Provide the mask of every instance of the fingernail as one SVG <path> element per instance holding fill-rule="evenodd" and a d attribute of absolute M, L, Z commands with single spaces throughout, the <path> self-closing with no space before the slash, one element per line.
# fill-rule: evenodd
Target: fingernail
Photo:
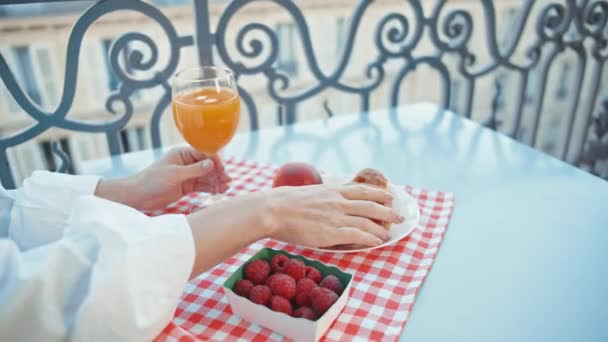
<path fill-rule="evenodd" d="M 393 222 L 397 223 L 401 223 L 403 222 L 405 218 L 401 215 L 395 212 L 392 212 L 392 216 Z"/>
<path fill-rule="evenodd" d="M 402 216 L 404 215 L 400 215 L 395 212 L 393 212 L 393 218 L 394 218 L 396 223 L 402 223 L 405 219 L 406 218 Z"/>
<path fill-rule="evenodd" d="M 212 169 L 214 166 L 214 164 L 212 160 L 210 159 L 205 159 L 205 160 L 201 162 L 201 167 L 204 169 Z"/>

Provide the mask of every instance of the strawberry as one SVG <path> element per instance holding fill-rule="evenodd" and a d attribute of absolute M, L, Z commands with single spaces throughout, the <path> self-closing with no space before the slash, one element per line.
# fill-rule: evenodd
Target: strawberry
<path fill-rule="evenodd" d="M 308 278 L 302 278 L 297 282 L 296 289 L 296 294 L 295 301 L 298 306 L 310 306 L 311 304 L 309 295 L 311 290 L 318 286 L 312 279 Z"/>
<path fill-rule="evenodd" d="M 311 266 L 306 266 L 306 277 L 310 278 L 311 279 L 316 283 L 319 284 L 322 278 L 322 276 L 319 270 Z"/>
<path fill-rule="evenodd" d="M 293 317 L 300 317 L 315 321 L 316 317 L 313 311 L 310 307 L 306 306 L 302 306 L 295 310 L 293 314 Z"/>
<path fill-rule="evenodd" d="M 271 268 L 267 261 L 263 260 L 256 260 L 249 263 L 246 267 L 244 271 L 245 275 L 245 278 L 251 281 L 255 284 L 264 284 L 271 272 Z"/>
<path fill-rule="evenodd" d="M 340 281 L 336 276 L 332 275 L 328 275 L 321 281 L 320 286 L 331 290 L 338 295 L 340 295 L 344 289 Z"/>
<path fill-rule="evenodd" d="M 280 254 L 276 254 L 271 260 L 271 267 L 273 272 L 283 272 L 283 271 L 285 264 L 289 259 L 286 255 Z"/>
<path fill-rule="evenodd" d="M 271 290 L 273 295 L 282 297 L 290 301 L 296 294 L 296 283 L 294 279 L 288 275 L 279 273 L 271 276 L 268 280 L 268 285 Z"/>
<path fill-rule="evenodd" d="M 310 297 L 312 305 L 312 309 L 317 316 L 320 317 L 337 301 L 338 295 L 334 292 L 326 288 L 321 287 L 317 287 L 310 291 Z"/>
<path fill-rule="evenodd" d="M 291 304 L 290 301 L 280 296 L 272 296 L 271 300 L 270 301 L 270 307 L 273 311 L 282 312 L 288 315 L 292 315 L 293 309 Z"/>
<path fill-rule="evenodd" d="M 296 259 L 289 259 L 285 264 L 284 269 L 285 273 L 291 276 L 294 280 L 298 281 L 306 276 L 306 267 L 304 263 L 300 260 Z"/>
<path fill-rule="evenodd" d="M 248 298 L 251 290 L 254 286 L 254 284 L 249 280 L 245 279 L 241 279 L 236 282 L 236 283 L 233 289 L 235 293 L 241 296 Z"/>
<path fill-rule="evenodd" d="M 265 285 L 255 285 L 251 290 L 249 295 L 249 299 L 256 304 L 265 305 L 269 304 L 271 297 L 272 297 L 272 293 L 269 287 Z"/>

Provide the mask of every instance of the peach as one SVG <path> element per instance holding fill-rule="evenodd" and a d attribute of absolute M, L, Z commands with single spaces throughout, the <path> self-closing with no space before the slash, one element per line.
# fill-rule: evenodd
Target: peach
<path fill-rule="evenodd" d="M 285 164 L 279 168 L 274 178 L 273 187 L 288 186 L 302 186 L 307 185 L 322 184 L 322 179 L 319 173 L 312 165 L 301 162 L 293 162 Z"/>

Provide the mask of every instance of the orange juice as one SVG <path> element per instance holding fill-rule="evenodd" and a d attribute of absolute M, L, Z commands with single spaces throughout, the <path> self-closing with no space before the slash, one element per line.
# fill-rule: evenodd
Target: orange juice
<path fill-rule="evenodd" d="M 174 99 L 172 106 L 174 119 L 177 127 L 181 132 L 186 141 L 197 150 L 207 155 L 214 155 L 231 140 L 237 128 L 240 114 L 240 97 L 230 89 L 222 88 L 218 89 L 209 87 L 203 87 L 178 94 Z"/>

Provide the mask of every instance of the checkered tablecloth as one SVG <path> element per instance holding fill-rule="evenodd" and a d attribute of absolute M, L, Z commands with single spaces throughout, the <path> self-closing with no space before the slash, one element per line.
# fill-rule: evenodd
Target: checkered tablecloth
<path fill-rule="evenodd" d="M 324 340 L 329 341 L 379 340 L 397 341 L 411 312 L 418 291 L 431 268 L 448 225 L 454 204 L 454 194 L 420 189 L 407 186 L 406 190 L 417 199 L 421 212 L 419 227 L 406 238 L 391 246 L 364 253 L 342 254 L 316 252 L 273 240 L 263 240 L 248 247 L 235 256 L 189 282 L 179 303 L 173 320 L 155 340 L 160 341 L 241 340 L 245 341 L 258 340 L 283 340 L 282 336 L 270 330 L 244 320 L 233 314 L 221 288 L 222 283 L 242 264 L 263 247 L 281 249 L 336 266 L 355 275 L 353 288 L 346 306 L 325 335 Z M 237 159 L 230 159 L 226 161 L 227 172 L 234 178 L 229 196 L 270 187 L 274 172 L 274 167 Z M 152 214 L 173 213 L 187 213 L 201 204 L 200 194 L 192 194 L 164 210 Z"/>

